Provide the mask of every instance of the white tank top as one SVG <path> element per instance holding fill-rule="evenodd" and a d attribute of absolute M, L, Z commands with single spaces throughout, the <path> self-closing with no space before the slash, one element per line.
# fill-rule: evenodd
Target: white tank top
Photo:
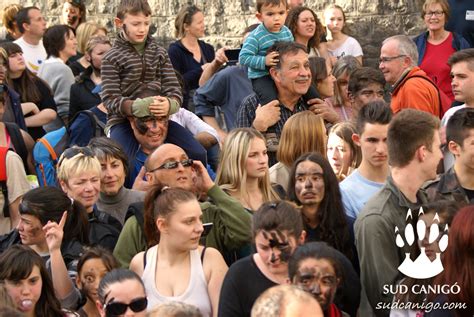
<path fill-rule="evenodd" d="M 142 277 L 145 287 L 148 300 L 148 304 L 147 309 L 150 310 L 162 303 L 173 301 L 178 301 L 193 305 L 199 308 L 203 316 L 211 316 L 211 303 L 209 297 L 206 281 L 198 249 L 190 251 L 190 278 L 188 286 L 184 293 L 178 296 L 171 297 L 163 296 L 159 293 L 155 285 L 155 278 L 158 244 L 147 251 L 146 258 L 146 265 Z"/>

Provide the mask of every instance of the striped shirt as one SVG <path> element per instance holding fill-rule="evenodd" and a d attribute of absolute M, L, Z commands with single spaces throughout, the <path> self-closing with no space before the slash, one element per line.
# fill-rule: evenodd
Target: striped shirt
<path fill-rule="evenodd" d="M 294 37 L 288 27 L 283 26 L 279 32 L 274 33 L 268 31 L 262 22 L 255 30 L 251 32 L 244 42 L 239 57 L 239 64 L 247 66 L 249 67 L 248 76 L 250 79 L 259 78 L 269 74 L 268 70 L 265 64 L 265 58 L 267 50 L 277 41 L 288 42 L 294 41 Z"/>
<path fill-rule="evenodd" d="M 142 56 L 140 55 L 131 43 L 126 40 L 121 33 L 119 33 L 111 50 L 107 52 L 102 61 L 101 75 L 102 81 L 102 87 L 101 98 L 108 111 L 108 117 L 107 128 L 126 121 L 125 114 L 122 110 L 122 106 L 124 102 L 132 103 L 135 99 L 152 95 L 155 96 L 162 96 L 175 99 L 181 104 L 182 100 L 182 92 L 178 81 L 166 50 L 158 45 L 156 41 L 150 37 L 146 39 L 146 45 Z"/>

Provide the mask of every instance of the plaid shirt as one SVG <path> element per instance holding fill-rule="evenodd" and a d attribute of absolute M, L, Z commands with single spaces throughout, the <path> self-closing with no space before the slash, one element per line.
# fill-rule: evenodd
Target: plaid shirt
<path fill-rule="evenodd" d="M 256 94 L 251 94 L 244 99 L 241 104 L 237 113 L 237 127 L 252 127 L 254 121 L 256 117 L 256 110 L 259 104 L 258 98 Z M 293 115 L 299 112 L 303 111 L 308 110 L 308 106 L 304 102 L 303 98 L 300 98 L 295 106 L 293 111 L 289 109 L 284 105 L 280 103 L 280 120 L 272 126 L 267 129 L 266 133 L 276 133 L 278 140 L 280 139 L 281 133 L 284 125 L 287 120 Z M 268 152 L 269 161 L 269 165 L 271 166 L 277 163 L 276 154 L 275 152 Z"/>
<path fill-rule="evenodd" d="M 430 202 L 433 202 L 439 200 L 447 200 L 461 202 L 471 203 L 468 196 L 465 191 L 460 185 L 453 167 L 444 173 L 440 175 L 437 179 L 426 184 L 424 188 Z"/>
<path fill-rule="evenodd" d="M 252 127 L 254 121 L 256 117 L 256 110 L 259 103 L 258 98 L 255 93 L 246 97 L 242 102 L 239 108 L 237 115 L 237 127 Z M 283 127 L 286 121 L 293 115 L 299 112 L 303 111 L 308 110 L 308 106 L 304 103 L 303 98 L 300 98 L 295 107 L 293 111 L 289 109 L 284 105 L 280 103 L 280 119 L 277 123 L 270 127 L 268 129 L 266 132 L 275 132 L 279 140 Z"/>

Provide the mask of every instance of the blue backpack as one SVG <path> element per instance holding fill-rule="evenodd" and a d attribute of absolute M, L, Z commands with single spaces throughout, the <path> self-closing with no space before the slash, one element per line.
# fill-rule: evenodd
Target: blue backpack
<path fill-rule="evenodd" d="M 59 158 L 69 144 L 69 135 L 66 127 L 62 127 L 62 128 L 49 132 L 37 141 L 33 149 L 33 155 L 38 181 L 40 186 L 58 186 L 57 175 L 57 166 Z"/>

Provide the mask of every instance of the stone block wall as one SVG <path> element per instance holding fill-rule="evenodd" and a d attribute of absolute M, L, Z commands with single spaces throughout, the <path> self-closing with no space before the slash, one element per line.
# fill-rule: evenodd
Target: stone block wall
<path fill-rule="evenodd" d="M 317 12 L 320 20 L 325 6 L 331 3 L 335 3 L 344 7 L 348 20 L 350 34 L 360 41 L 365 54 L 364 64 L 376 67 L 381 42 L 386 37 L 397 34 L 415 35 L 423 30 L 422 20 L 419 13 L 423 0 L 306 0 L 304 4 Z M 225 45 L 233 47 L 237 47 L 240 43 L 240 34 L 245 27 L 255 22 L 255 0 L 149 0 L 153 13 L 152 22 L 156 27 L 155 36 L 166 46 L 174 40 L 174 18 L 180 7 L 189 3 L 194 4 L 202 8 L 206 17 L 206 36 L 204 40 L 218 47 Z M 113 30 L 113 20 L 116 8 L 120 0 L 86 0 L 88 19 L 98 22 L 106 26 L 109 30 Z M 35 5 L 40 8 L 50 24 L 59 23 L 62 0 L 28 0 L 22 5 Z M 13 0 L 3 0 L 0 4 L 0 9 L 10 3 L 20 2 Z"/>

